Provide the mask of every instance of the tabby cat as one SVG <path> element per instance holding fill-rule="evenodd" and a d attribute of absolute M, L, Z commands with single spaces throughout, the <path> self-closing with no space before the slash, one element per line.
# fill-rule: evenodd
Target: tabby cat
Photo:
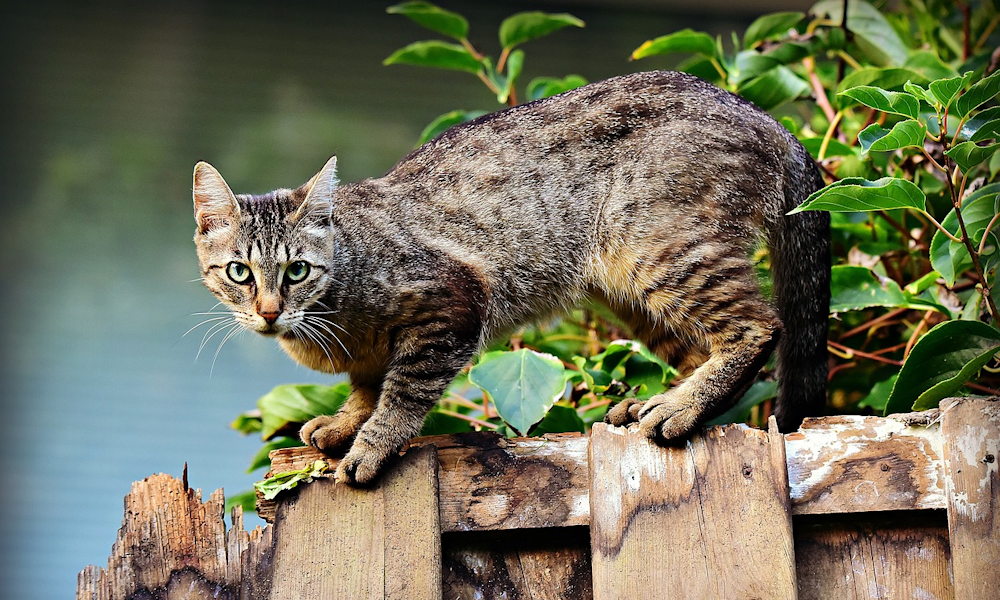
<path fill-rule="evenodd" d="M 334 157 L 305 186 L 257 195 L 235 195 L 214 167 L 201 161 L 194 169 L 195 241 L 205 284 L 246 328 L 274 338 L 293 359 L 315 370 L 348 373 L 354 390 L 336 415 L 315 417 L 301 429 L 301 440 L 328 454 L 348 450 L 337 471 L 338 478 L 356 486 L 371 483 L 389 459 L 420 429 L 425 415 L 459 371 L 490 340 L 517 327 L 565 310 L 589 296 L 605 304 L 653 351 L 667 361 L 696 367 L 681 384 L 644 402 L 630 400 L 613 407 L 606 419 L 616 426 L 635 421 L 646 436 L 662 443 L 684 438 L 701 422 L 731 406 L 777 347 L 782 385 L 776 409 L 781 427 L 794 428 L 804 415 L 820 411 L 825 401 L 827 312 L 829 289 L 829 215 L 822 213 L 785 214 L 822 185 L 816 166 L 796 139 L 764 112 L 740 98 L 689 75 L 675 72 L 645 72 L 618 77 L 485 116 L 452 128 L 409 154 L 382 177 L 338 186 Z M 770 245 L 776 309 L 762 296 L 750 254 L 762 238 Z"/>

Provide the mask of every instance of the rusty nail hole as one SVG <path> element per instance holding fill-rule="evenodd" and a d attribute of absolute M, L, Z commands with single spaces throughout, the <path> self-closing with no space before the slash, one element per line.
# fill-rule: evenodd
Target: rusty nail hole
<path fill-rule="evenodd" d="M 890 466 L 888 464 L 882 463 L 880 466 L 881 471 L 886 472 L 887 472 L 890 470 Z"/>
<path fill-rule="evenodd" d="M 751 465 L 747 464 L 744 464 L 742 468 L 742 473 L 744 477 L 749 478 L 752 476 L 753 469 Z"/>
<path fill-rule="evenodd" d="M 995 458 L 993 454 L 992 454 L 987 453 L 983 459 L 983 462 L 989 464 L 994 462 Z"/>

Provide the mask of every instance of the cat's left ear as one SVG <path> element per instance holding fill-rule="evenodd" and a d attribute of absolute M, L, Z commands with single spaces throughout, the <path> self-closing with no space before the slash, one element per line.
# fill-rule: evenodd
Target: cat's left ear
<path fill-rule="evenodd" d="M 193 193 L 194 211 L 199 233 L 205 234 L 218 227 L 223 227 L 239 220 L 240 214 L 239 206 L 235 196 L 221 175 L 212 165 L 202 161 L 196 164 L 193 175 Z"/>
<path fill-rule="evenodd" d="M 290 218 L 291 222 L 298 222 L 304 219 L 318 221 L 324 223 L 328 222 L 332 214 L 334 197 L 338 183 L 336 172 L 337 158 L 333 155 L 324 166 L 304 187 L 308 190 L 304 200 Z"/>

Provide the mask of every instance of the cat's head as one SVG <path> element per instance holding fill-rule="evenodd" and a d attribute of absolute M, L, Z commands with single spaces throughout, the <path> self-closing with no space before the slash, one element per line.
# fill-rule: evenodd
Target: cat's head
<path fill-rule="evenodd" d="M 329 311 L 319 300 L 333 280 L 330 270 L 336 242 L 331 225 L 334 193 L 337 185 L 335 156 L 308 183 L 294 190 L 281 189 L 262 195 L 235 195 L 217 170 L 204 161 L 195 165 L 193 187 L 194 212 L 197 227 L 194 239 L 204 283 L 213 294 L 232 311 L 236 321 L 248 329 L 267 335 L 289 335 L 312 314 Z"/>

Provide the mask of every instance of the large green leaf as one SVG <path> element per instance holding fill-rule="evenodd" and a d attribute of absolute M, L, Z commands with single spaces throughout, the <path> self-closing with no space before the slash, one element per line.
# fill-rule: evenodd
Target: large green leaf
<path fill-rule="evenodd" d="M 531 80 L 526 87 L 527 99 L 530 101 L 551 96 L 580 87 L 588 83 L 586 79 L 581 76 L 571 74 L 563 78 L 545 77 L 538 77 Z"/>
<path fill-rule="evenodd" d="M 857 153 L 854 148 L 831 137 L 827 142 L 825 157 L 840 156 L 853 156 Z M 824 138 L 820 137 L 812 137 L 799 140 L 813 158 L 819 159 L 819 151 L 822 146 Z"/>
<path fill-rule="evenodd" d="M 733 70 L 730 75 L 739 84 L 758 76 L 775 67 L 782 64 L 779 60 L 773 57 L 765 55 L 753 50 L 745 50 L 738 53 L 733 62 Z"/>
<path fill-rule="evenodd" d="M 973 110 L 997 96 L 1000 91 L 1000 71 L 996 71 L 989 76 L 972 85 L 955 103 L 953 112 L 956 116 L 963 117 L 967 115 Z"/>
<path fill-rule="evenodd" d="M 803 204 L 787 214 L 793 214 L 808 210 L 824 210 L 832 212 L 860 212 L 908 208 L 924 211 L 926 206 L 926 199 L 924 194 L 914 183 L 900 178 L 886 177 L 873 181 L 857 177 L 847 177 L 825 187 L 810 195 Z"/>
<path fill-rule="evenodd" d="M 1000 106 L 995 106 L 980 112 L 973 117 L 965 121 L 959 134 L 959 139 L 977 142 L 990 139 L 997 139 L 1000 135 Z"/>
<path fill-rule="evenodd" d="M 920 105 L 918 98 L 906 92 L 890 92 L 877 87 L 864 85 L 851 88 L 837 94 L 848 97 L 872 108 L 888 113 L 896 114 L 914 119 L 918 118 Z"/>
<path fill-rule="evenodd" d="M 390 14 L 399 14 L 405 16 L 420 25 L 437 32 L 459 40 L 466 38 L 469 28 L 467 20 L 459 14 L 443 9 L 429 2 L 419 1 L 410 1 L 388 7 L 385 11 Z"/>
<path fill-rule="evenodd" d="M 710 35 L 689 29 L 686 29 L 646 41 L 633 51 L 631 55 L 631 60 L 636 60 L 650 56 L 673 53 L 694 53 L 717 59 L 721 56 L 717 43 Z"/>
<path fill-rule="evenodd" d="M 918 340 L 904 363 L 885 409 L 886 414 L 933 408 L 942 399 L 954 394 L 967 382 L 974 378 L 977 373 L 1000 349 L 1000 331 L 980 321 L 958 320 L 944 322 L 934 327 Z"/>
<path fill-rule="evenodd" d="M 778 66 L 742 85 L 738 90 L 740 95 L 765 110 L 770 110 L 780 105 L 805 95 L 809 92 L 809 85 L 789 68 L 784 66 Z"/>
<path fill-rule="evenodd" d="M 919 50 L 911 53 L 903 66 L 916 71 L 931 80 L 958 76 L 956 70 L 941 60 L 939 56 L 934 52 L 926 50 Z"/>
<path fill-rule="evenodd" d="M 398 50 L 384 60 L 383 65 L 400 64 L 431 67 L 477 73 L 483 68 L 483 64 L 478 60 L 466 49 L 460 45 L 434 40 L 416 42 Z"/>
<path fill-rule="evenodd" d="M 436 137 L 446 130 L 454 126 L 474 119 L 485 114 L 485 111 L 471 111 L 455 110 L 441 115 L 436 118 L 424 128 L 421 134 L 417 146 L 421 145 Z"/>
<path fill-rule="evenodd" d="M 990 159 L 1000 146 L 1000 142 L 981 146 L 972 141 L 966 141 L 954 146 L 944 153 L 944 154 L 952 159 L 961 168 L 963 172 L 967 173 L 979 164 Z"/>
<path fill-rule="evenodd" d="M 888 90 L 899 88 L 903 88 L 904 84 L 909 81 L 915 84 L 928 82 L 927 78 L 913 70 L 904 68 L 883 68 L 867 67 L 856 70 L 845 76 L 837 87 L 838 93 L 851 88 L 865 85 L 872 86 Z"/>
<path fill-rule="evenodd" d="M 983 232 L 990 221 L 1000 210 L 1000 183 L 992 183 L 980 188 L 966 197 L 962 204 L 962 216 L 974 246 L 979 246 Z M 929 252 L 933 268 L 940 273 L 949 286 L 954 286 L 959 275 L 972 266 L 972 262 L 965 245 L 951 240 L 938 230 L 932 239 Z M 958 238 L 961 232 L 954 209 L 941 222 L 942 226 Z M 990 234 L 994 251 L 992 256 L 996 257 L 1000 231 L 992 230 Z"/>
<path fill-rule="evenodd" d="M 942 108 L 949 106 L 959 93 L 967 84 L 972 75 L 970 71 L 962 75 L 948 78 L 940 79 L 930 82 L 928 87 L 930 92 Z"/>
<path fill-rule="evenodd" d="M 847 25 L 857 46 L 868 59 L 881 66 L 902 65 L 908 57 L 908 49 L 895 30 L 878 9 L 863 0 L 848 0 Z M 843 0 L 823 0 L 813 6 L 809 13 L 830 19 L 839 25 L 842 21 L 843 9 Z"/>
<path fill-rule="evenodd" d="M 801 12 L 778 12 L 759 17 L 746 29 L 743 42 L 745 48 L 751 48 L 760 41 L 782 36 L 802 20 L 806 16 Z"/>
<path fill-rule="evenodd" d="M 565 370 L 559 358 L 525 349 L 512 352 L 497 351 L 484 354 L 469 373 L 469 381 L 489 394 L 501 418 L 518 433 L 526 433 L 530 427 L 542 419 L 549 408 L 562 396 L 565 389 Z"/>
<path fill-rule="evenodd" d="M 565 13 L 553 14 L 536 11 L 517 13 L 505 19 L 501 24 L 499 31 L 500 44 L 505 48 L 511 48 L 527 41 L 541 37 L 563 28 L 571 26 L 584 27 L 586 23 L 570 14 Z"/>
<path fill-rule="evenodd" d="M 858 408 L 871 408 L 876 411 L 883 412 L 886 406 L 893 387 L 898 377 L 898 372 L 887 379 L 876 383 L 867 395 L 858 402 Z"/>
<path fill-rule="evenodd" d="M 293 424 L 303 423 L 316 416 L 334 414 L 340 407 L 350 392 L 350 385 L 346 382 L 332 386 L 289 384 L 277 386 L 258 400 L 257 404 L 261 413 L 262 423 L 261 436 L 266 440 Z"/>
<path fill-rule="evenodd" d="M 586 432 L 586 425 L 575 409 L 569 406 L 553 405 L 548 411 L 543 419 L 531 429 L 531 435 L 538 436 L 548 433 L 579 432 Z"/>
<path fill-rule="evenodd" d="M 851 265 L 838 265 L 831 268 L 831 289 L 830 312 L 844 312 L 877 306 L 890 307 L 901 307 L 909 304 L 906 296 L 897 283 L 892 279 L 880 277 L 867 267 Z"/>
<path fill-rule="evenodd" d="M 873 123 L 859 133 L 858 138 L 863 154 L 872 151 L 890 151 L 908 147 L 922 148 L 927 129 L 922 123 L 908 118 L 897 123 L 889 130 L 883 128 L 877 123 Z"/>

